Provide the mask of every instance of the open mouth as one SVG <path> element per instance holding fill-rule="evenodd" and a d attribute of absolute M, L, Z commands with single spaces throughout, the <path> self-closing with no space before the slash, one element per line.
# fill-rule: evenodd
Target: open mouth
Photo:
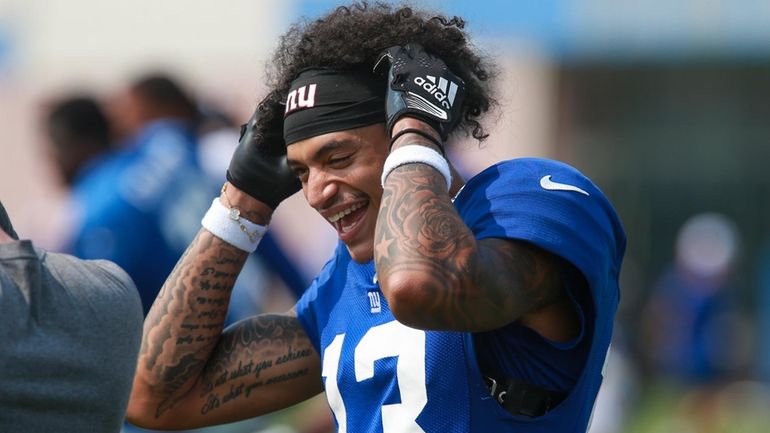
<path fill-rule="evenodd" d="M 368 205 L 368 201 L 356 203 L 340 212 L 326 219 L 335 227 L 340 237 L 343 241 L 354 235 L 354 231 L 366 213 Z"/>

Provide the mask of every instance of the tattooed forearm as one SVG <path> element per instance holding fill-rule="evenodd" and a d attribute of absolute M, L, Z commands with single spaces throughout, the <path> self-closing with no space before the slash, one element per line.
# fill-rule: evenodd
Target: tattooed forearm
<path fill-rule="evenodd" d="M 375 259 L 379 279 L 387 296 L 387 281 L 412 279 L 420 283 L 411 299 L 420 300 L 415 306 L 414 315 L 417 321 L 413 325 L 434 329 L 481 330 L 500 326 L 513 320 L 522 314 L 548 304 L 560 295 L 560 280 L 550 256 L 526 243 L 500 239 L 476 240 L 455 209 L 445 190 L 443 180 L 436 170 L 424 164 L 408 164 L 393 170 L 385 186 L 375 234 Z"/>
<path fill-rule="evenodd" d="M 236 421 L 286 407 L 319 393 L 323 389 L 320 377 L 320 360 L 297 318 L 293 314 L 260 316 L 242 321 L 225 330 L 224 323 L 232 289 L 248 254 L 214 236 L 206 230 L 201 230 L 182 256 L 160 291 L 144 324 L 143 340 L 127 412 L 128 420 L 147 429 L 178 430 Z M 252 209 L 241 214 L 250 220 L 262 224 L 268 223 L 271 210 L 265 204 L 249 202 L 250 198 L 241 193 L 241 203 Z"/>
<path fill-rule="evenodd" d="M 149 383 L 160 398 L 155 414 L 158 418 L 192 387 L 206 364 L 209 355 L 219 340 L 227 310 L 231 290 L 246 256 L 233 247 L 202 231 L 195 239 L 182 257 L 162 288 L 146 320 L 138 371 Z"/>
<path fill-rule="evenodd" d="M 202 230 L 193 242 L 168 279 L 145 322 L 144 338 L 132 394 L 135 408 L 129 405 L 131 420 L 139 418 L 150 426 L 181 428 L 231 421 L 285 407 L 321 392 L 320 360 L 297 318 L 292 315 L 262 315 L 243 320 L 224 330 L 223 325 L 233 285 L 247 255 Z"/>

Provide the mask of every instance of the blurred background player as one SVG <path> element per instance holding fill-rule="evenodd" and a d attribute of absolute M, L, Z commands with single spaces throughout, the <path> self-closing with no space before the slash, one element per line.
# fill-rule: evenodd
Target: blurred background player
<path fill-rule="evenodd" d="M 643 338 L 645 359 L 654 375 L 669 392 L 682 395 L 674 405 L 683 426 L 688 425 L 696 432 L 721 432 L 720 413 L 729 399 L 728 384 L 741 379 L 750 361 L 751 342 L 754 337 L 737 301 L 736 280 L 736 265 L 740 250 L 740 237 L 734 222 L 723 214 L 712 212 L 704 212 L 689 217 L 678 230 L 672 261 L 657 280 L 643 315 Z"/>
<path fill-rule="evenodd" d="M 120 137 L 117 151 L 95 165 L 84 167 L 72 189 L 77 218 L 69 250 L 78 257 L 109 259 L 121 266 L 134 279 L 146 312 L 163 281 L 162 275 L 171 270 L 187 242 L 195 232 L 195 222 L 205 208 L 204 197 L 214 189 L 198 165 L 196 150 L 197 142 L 195 129 L 199 118 L 195 103 L 178 84 L 164 76 L 151 75 L 135 80 L 115 101 L 109 116 L 115 137 Z"/>
<path fill-rule="evenodd" d="M 109 122 L 99 102 L 93 97 L 89 95 L 73 95 L 56 100 L 48 105 L 45 123 L 49 146 L 47 148 L 57 173 L 65 186 L 70 187 L 87 171 L 89 165 L 95 165 L 113 149 L 113 141 Z"/>
<path fill-rule="evenodd" d="M 198 111 L 198 105 L 172 77 L 164 74 L 152 74 L 136 80 L 133 85 L 112 99 L 107 114 L 95 96 L 76 94 L 58 98 L 46 107 L 45 127 L 50 158 L 64 186 L 72 192 L 71 206 L 59 216 L 66 219 L 63 248 L 78 256 L 116 260 L 138 283 L 146 313 L 162 280 L 183 250 L 179 246 L 185 234 L 183 229 L 196 213 L 196 196 L 217 190 L 225 180 L 223 172 L 238 141 L 238 127 L 227 114 L 210 107 Z M 237 286 L 233 306 L 227 319 L 231 322 L 260 311 L 264 302 L 275 296 L 297 299 L 309 282 L 272 235 L 267 235 L 256 255 L 251 257 Z M 123 215 L 125 209 L 138 215 L 139 230 L 119 234 L 125 222 Z M 177 172 L 191 183 L 176 182 L 163 187 L 155 177 Z M 147 186 L 149 195 L 170 194 L 168 201 L 149 198 L 137 199 L 137 190 Z M 141 264 L 139 257 L 150 257 L 155 263 Z M 180 227 L 174 228 L 171 218 L 179 218 Z M 277 286 L 281 288 L 266 292 L 261 288 Z M 164 165 L 168 165 L 169 173 L 162 173 Z"/>

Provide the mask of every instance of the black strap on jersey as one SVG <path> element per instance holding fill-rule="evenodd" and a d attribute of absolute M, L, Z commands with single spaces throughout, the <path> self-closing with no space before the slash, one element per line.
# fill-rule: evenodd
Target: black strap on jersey
<path fill-rule="evenodd" d="M 513 378 L 502 376 L 491 377 L 485 375 L 485 380 L 490 391 L 490 395 L 494 397 L 506 411 L 516 416 L 537 417 L 543 415 L 563 401 L 567 394 L 548 390 Z"/>

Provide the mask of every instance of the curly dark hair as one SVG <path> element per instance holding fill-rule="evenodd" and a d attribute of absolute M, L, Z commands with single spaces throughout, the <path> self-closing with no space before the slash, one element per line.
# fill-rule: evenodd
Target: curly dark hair
<path fill-rule="evenodd" d="M 462 119 L 456 128 L 483 141 L 488 135 L 477 119 L 496 104 L 491 81 L 497 74 L 497 66 L 474 50 L 464 29 L 465 21 L 458 17 L 448 18 L 440 14 L 418 11 L 405 4 L 397 7 L 381 2 L 371 3 L 363 1 L 340 7 L 317 20 L 303 20 L 291 26 L 281 38 L 267 70 L 267 83 L 271 91 L 259 106 L 263 114 L 259 126 L 268 124 L 274 117 L 283 115 L 283 105 L 292 82 L 301 71 L 312 68 L 326 68 L 349 71 L 370 71 L 383 50 L 392 46 L 418 42 L 430 53 L 442 59 L 453 72 L 465 81 L 466 89 L 462 110 Z M 383 90 L 387 84 L 383 75 Z"/>

